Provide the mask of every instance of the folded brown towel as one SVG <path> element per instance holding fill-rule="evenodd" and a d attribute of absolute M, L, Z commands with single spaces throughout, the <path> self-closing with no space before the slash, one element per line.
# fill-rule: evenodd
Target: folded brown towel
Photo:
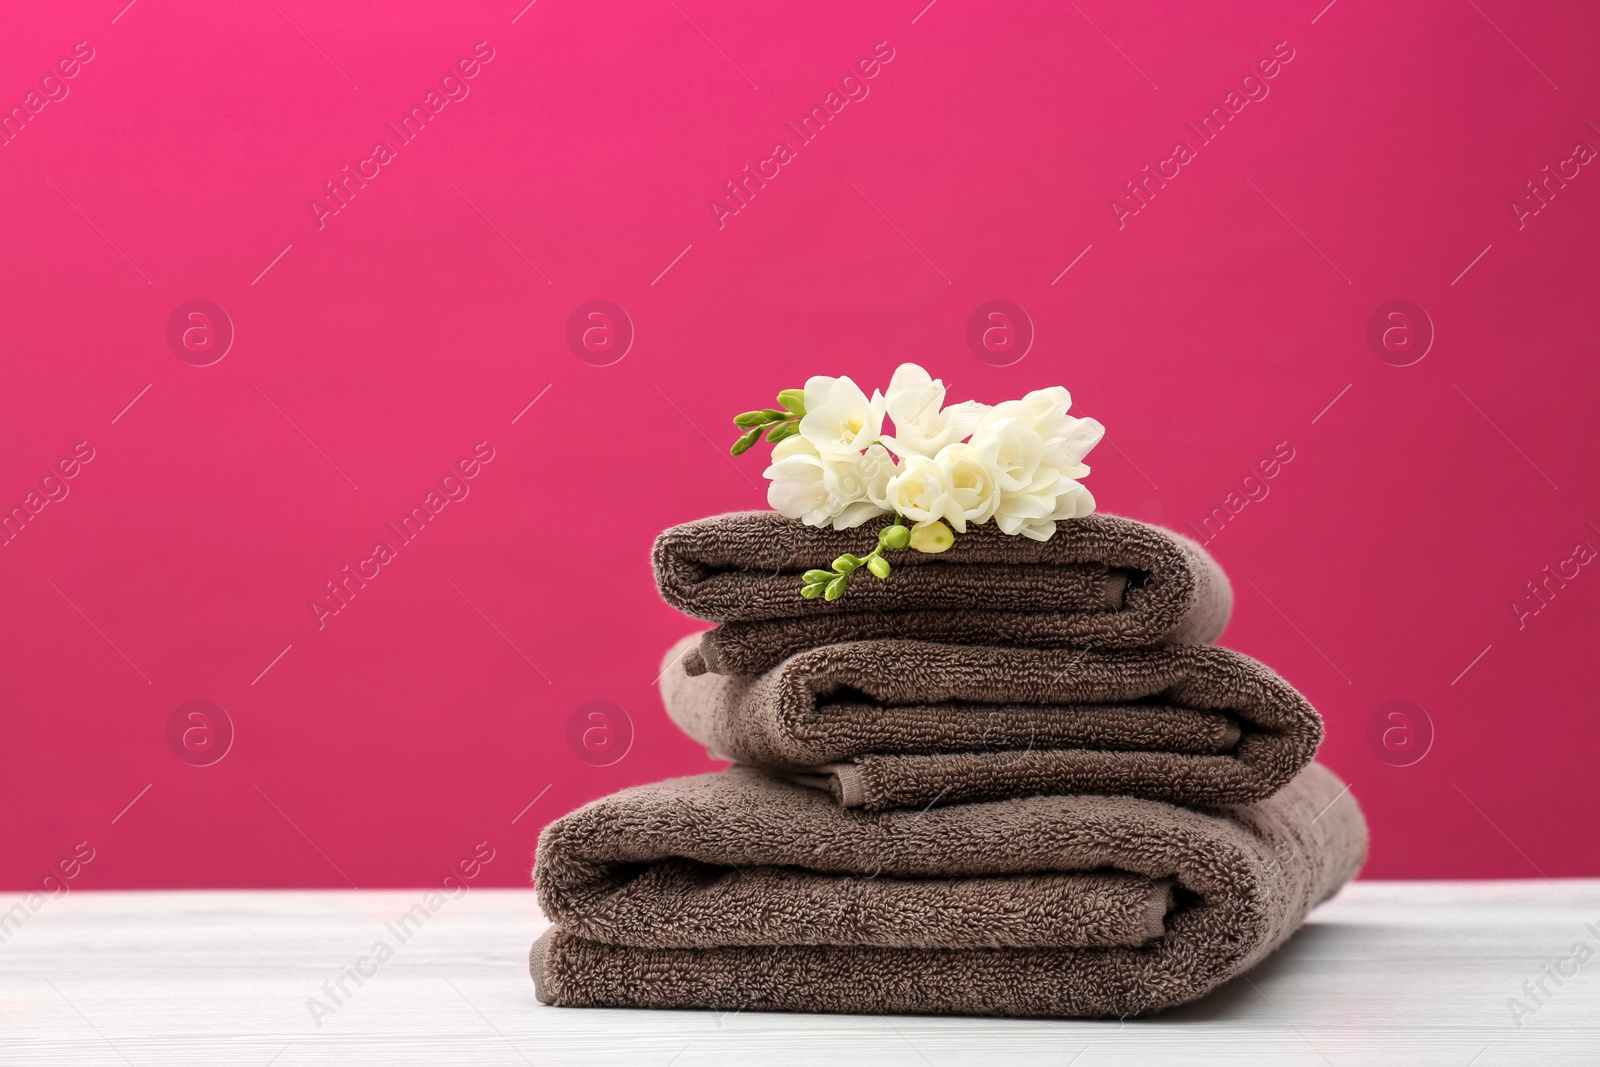
<path fill-rule="evenodd" d="M 943 554 L 895 551 L 889 580 L 858 574 L 840 601 L 807 600 L 798 595 L 804 570 L 828 567 L 839 554 L 869 551 L 887 517 L 846 532 L 813 528 L 767 510 L 710 517 L 667 529 L 655 541 L 653 560 L 660 593 L 667 602 L 692 616 L 720 623 L 685 660 L 688 673 L 754 674 L 766 670 L 797 651 L 843 641 L 895 637 L 955 643 L 1041 647 L 1123 648 L 1206 643 L 1219 636 L 1231 611 L 1232 591 L 1220 567 L 1199 545 L 1175 533 L 1135 521 L 1102 514 L 1058 522 L 1056 535 L 1044 542 L 1004 534 L 991 524 L 971 527 Z"/>
<path fill-rule="evenodd" d="M 1244 803 L 1271 795 L 1313 759 L 1322 738 L 1322 719 L 1307 701 L 1270 669 L 1240 653 L 1208 645 L 1110 651 L 989 648 L 893 640 L 852 642 L 802 651 L 761 676 L 688 675 L 680 659 L 695 637 L 689 637 L 669 651 L 660 686 L 668 713 L 682 730 L 706 746 L 713 757 L 769 768 L 830 792 L 841 804 L 877 810 L 1052 792 L 1122 793 L 1186 804 Z"/>
<path fill-rule="evenodd" d="M 1245 807 L 1199 811 L 1127 796 L 1063 795 L 878 813 L 838 808 L 825 794 L 744 768 L 637 787 L 593 802 L 547 827 L 539 842 L 535 873 L 542 908 L 556 925 L 536 942 L 529 959 L 538 997 L 547 1005 L 1036 1016 L 1127 1016 L 1189 1002 L 1261 960 L 1294 932 L 1308 912 L 1352 877 L 1364 858 L 1367 831 L 1358 807 L 1332 772 L 1313 764 L 1273 797 Z"/>

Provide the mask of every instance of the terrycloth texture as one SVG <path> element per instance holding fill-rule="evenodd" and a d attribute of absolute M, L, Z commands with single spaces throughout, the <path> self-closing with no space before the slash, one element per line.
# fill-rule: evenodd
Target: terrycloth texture
<path fill-rule="evenodd" d="M 831 792 L 840 803 L 877 810 L 1055 792 L 1119 793 L 1194 805 L 1244 803 L 1266 797 L 1290 780 L 1313 758 L 1322 738 L 1322 720 L 1309 703 L 1270 669 L 1242 654 L 1210 645 L 1112 651 L 1009 649 L 899 641 L 864 641 L 821 647 L 797 654 L 761 676 L 689 675 L 680 661 L 693 636 L 669 651 L 661 682 L 664 703 L 677 725 L 719 758 L 766 767 Z"/>
<path fill-rule="evenodd" d="M 824 794 L 744 768 L 634 788 L 593 802 L 548 827 L 540 839 L 535 872 L 541 904 L 555 926 L 536 942 L 529 958 L 538 996 L 544 1003 L 578 1006 L 1088 1017 L 1138 1015 L 1192 1000 L 1261 960 L 1293 933 L 1308 912 L 1355 875 L 1365 855 L 1366 828 L 1358 807 L 1332 772 L 1313 764 L 1275 796 L 1249 806 L 1204 812 L 1131 797 L 1060 795 L 876 814 L 838 808 Z M 1171 907 L 1138 938 L 1138 907 L 1160 901 L 1171 884 Z"/>
<path fill-rule="evenodd" d="M 1124 648 L 1208 643 L 1221 634 L 1231 610 L 1232 591 L 1220 567 L 1198 544 L 1172 532 L 1131 520 L 1100 514 L 1057 523 L 1057 532 L 1048 542 L 1004 534 L 991 524 L 970 527 L 947 552 L 929 555 L 908 550 L 890 553 L 894 573 L 882 582 L 863 572 L 852 579 L 846 596 L 835 602 L 800 597 L 801 573 L 810 568 L 827 568 L 840 553 L 869 551 L 887 517 L 848 531 L 812 528 L 767 510 L 710 517 L 668 529 L 656 539 L 652 560 L 663 599 L 690 615 L 724 624 L 706 634 L 684 663 L 689 673 L 756 674 L 805 649 L 850 640 L 893 638 L 1004 646 Z"/>

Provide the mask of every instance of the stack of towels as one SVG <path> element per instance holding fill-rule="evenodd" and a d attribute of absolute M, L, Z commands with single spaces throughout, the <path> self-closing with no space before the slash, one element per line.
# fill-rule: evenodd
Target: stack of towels
<path fill-rule="evenodd" d="M 534 881 L 552 926 L 532 947 L 531 967 L 539 999 L 552 1005 L 1076 1017 L 1135 1016 L 1191 1000 L 1260 962 L 1360 868 L 1367 828 L 1347 786 L 1313 760 L 1323 732 L 1317 711 L 1273 671 L 1242 654 L 1210 645 L 1227 621 L 1233 597 L 1223 572 L 1199 545 L 1157 527 L 1102 514 L 1063 522 L 1044 543 L 975 526 L 942 555 L 897 552 L 887 581 L 859 572 L 838 602 L 800 598 L 800 575 L 873 541 L 882 521 L 851 531 L 817 530 L 767 511 L 694 521 L 661 534 L 653 557 L 662 597 L 688 614 L 720 624 L 671 650 L 660 688 L 673 721 L 733 768 L 635 788 L 595 801 L 548 826 L 539 842 Z"/>

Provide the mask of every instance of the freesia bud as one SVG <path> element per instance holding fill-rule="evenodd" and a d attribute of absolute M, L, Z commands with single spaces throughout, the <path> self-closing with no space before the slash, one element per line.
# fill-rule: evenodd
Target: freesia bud
<path fill-rule="evenodd" d="M 787 389 L 780 392 L 777 397 L 778 403 L 792 413 L 800 415 L 805 413 L 803 389 Z"/>
<path fill-rule="evenodd" d="M 891 549 L 900 549 L 906 547 L 911 541 L 912 534 L 910 529 L 903 525 L 895 524 L 885 528 L 880 532 L 879 540 L 883 547 Z"/>
<path fill-rule="evenodd" d="M 807 583 L 825 583 L 832 580 L 834 573 L 828 570 L 816 569 L 810 569 L 805 572 L 802 579 Z"/>
<path fill-rule="evenodd" d="M 869 561 L 867 565 L 872 574 L 881 579 L 885 579 L 889 576 L 891 569 L 890 565 L 886 560 L 881 557 L 875 557 Z"/>
<path fill-rule="evenodd" d="M 909 546 L 920 552 L 934 554 L 948 550 L 954 544 L 954 535 L 950 528 L 941 521 L 936 520 L 929 523 L 916 525 L 911 531 L 909 537 Z"/>
<path fill-rule="evenodd" d="M 738 438 L 730 450 L 731 455 L 738 456 L 749 450 L 760 438 L 763 427 L 757 426 Z"/>

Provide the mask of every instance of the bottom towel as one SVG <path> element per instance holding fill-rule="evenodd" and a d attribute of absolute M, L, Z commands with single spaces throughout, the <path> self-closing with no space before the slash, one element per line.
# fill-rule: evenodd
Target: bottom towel
<path fill-rule="evenodd" d="M 1313 763 L 1276 795 L 1246 806 L 1197 810 L 1130 796 L 1056 795 L 882 813 L 840 808 L 827 794 L 744 768 L 657 783 L 602 798 L 555 822 L 540 837 L 535 875 L 542 907 L 555 925 L 533 945 L 529 962 L 540 1001 L 565 1006 L 1078 1017 L 1131 1016 L 1191 1001 L 1258 962 L 1295 932 L 1308 912 L 1353 877 L 1366 855 L 1366 826 L 1357 805 L 1334 774 Z"/>

